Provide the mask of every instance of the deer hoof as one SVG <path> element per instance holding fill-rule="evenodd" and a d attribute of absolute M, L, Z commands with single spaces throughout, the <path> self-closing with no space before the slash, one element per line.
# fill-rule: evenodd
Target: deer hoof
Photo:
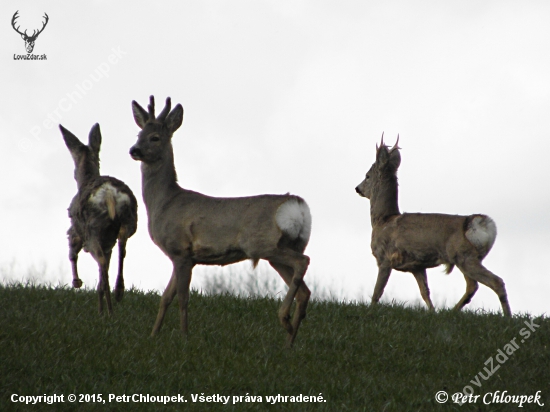
<path fill-rule="evenodd" d="M 290 334 L 294 333 L 293 332 L 293 328 L 291 323 L 290 322 L 290 315 L 285 315 L 287 316 L 280 317 L 280 322 L 284 329 Z"/>
<path fill-rule="evenodd" d="M 289 334 L 287 337 L 286 344 L 287 345 L 285 345 L 287 349 L 291 349 L 293 347 L 293 343 L 295 338 L 295 335 L 293 334 Z"/>
<path fill-rule="evenodd" d="M 79 279 L 73 279 L 72 286 L 73 284 L 73 288 L 80 288 L 82 285 L 83 284 L 81 280 Z"/>
<path fill-rule="evenodd" d="M 114 296 L 116 301 L 119 302 L 122 300 L 124 293 L 124 288 L 118 289 L 120 288 L 115 288 L 114 292 Z"/>
<path fill-rule="evenodd" d="M 293 341 L 294 329 L 291 323 L 289 321 L 287 325 L 285 325 L 285 328 L 289 336 L 289 339 L 292 339 Z"/>

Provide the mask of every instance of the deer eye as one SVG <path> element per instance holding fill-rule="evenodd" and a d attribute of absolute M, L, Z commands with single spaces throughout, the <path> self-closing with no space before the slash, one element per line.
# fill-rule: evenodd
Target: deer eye
<path fill-rule="evenodd" d="M 150 138 L 151 143 L 152 142 L 156 142 L 160 141 L 160 137 L 156 135 L 152 136 Z"/>

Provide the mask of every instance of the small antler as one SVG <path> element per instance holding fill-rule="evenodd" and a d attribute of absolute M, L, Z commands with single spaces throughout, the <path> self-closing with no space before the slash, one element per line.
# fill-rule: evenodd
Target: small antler
<path fill-rule="evenodd" d="M 169 113 L 171 108 L 171 98 L 169 97 L 167 97 L 166 102 L 166 104 L 164 108 L 157 118 L 158 121 L 164 122 L 166 118 L 166 117 Z"/>
<path fill-rule="evenodd" d="M 150 121 L 155 120 L 155 106 L 154 97 L 152 94 L 150 97 L 150 102 L 148 106 L 148 110 L 149 118 Z"/>
<path fill-rule="evenodd" d="M 399 134 L 398 134 L 396 143 L 395 144 L 390 151 L 390 153 L 394 151 L 395 150 L 402 149 L 398 146 L 399 138 Z"/>
<path fill-rule="evenodd" d="M 384 134 L 384 132 L 382 132 L 381 143 L 380 147 L 384 146 L 383 138 Z M 378 144 L 376 144 L 376 145 L 376 149 L 378 152 L 379 148 Z"/>
<path fill-rule="evenodd" d="M 167 97 L 166 102 L 166 104 L 164 108 L 158 116 L 159 117 L 155 117 L 155 106 L 154 97 L 152 94 L 150 97 L 150 102 L 148 106 L 148 111 L 149 121 L 155 121 L 164 122 L 164 121 L 169 113 L 171 108 L 171 101 L 170 97 Z"/>

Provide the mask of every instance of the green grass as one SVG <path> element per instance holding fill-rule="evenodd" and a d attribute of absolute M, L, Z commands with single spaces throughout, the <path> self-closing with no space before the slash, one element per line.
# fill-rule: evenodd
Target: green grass
<path fill-rule="evenodd" d="M 546 406 L 550 406 L 550 320 L 544 316 L 533 320 L 539 327 L 526 338 L 521 333 L 532 318 L 527 315 L 517 315 L 511 319 L 490 313 L 441 311 L 434 313 L 397 304 L 371 307 L 365 304 L 312 300 L 293 349 L 284 349 L 285 333 L 278 323 L 277 312 L 280 302 L 272 298 L 241 298 L 230 295 L 204 296 L 194 292 L 190 300 L 190 337 L 184 341 L 178 329 L 177 299 L 171 306 L 160 334 L 155 338 L 148 337 L 158 309 L 159 295 L 135 290 L 126 291 L 123 302 L 114 306 L 114 317 L 99 317 L 96 291 L 13 284 L 0 287 L 0 410 L 76 410 L 143 410 L 255 410 L 376 411 L 517 410 L 514 405 L 498 404 L 484 405 L 480 397 L 474 405 L 438 404 L 434 397 L 437 391 L 459 392 L 469 384 L 477 395 L 506 390 L 512 395 L 533 395 L 540 390 Z M 73 404 L 66 401 L 69 394 L 101 394 L 105 400 L 110 395 L 182 395 L 188 402 L 168 404 L 110 402 Z M 470 382 L 486 367 L 485 363 L 514 338 L 519 347 L 488 380 L 480 379 L 481 389 Z M 26 405 L 10 402 L 12 394 L 25 395 L 63 394 L 65 403 Z M 290 396 L 322 394 L 324 403 L 280 403 L 270 406 L 265 397 L 278 394 Z M 192 395 L 230 395 L 229 405 L 193 402 Z M 262 396 L 262 402 L 245 402 L 247 396 Z M 232 396 L 243 396 L 241 404 L 232 405 Z M 526 405 L 522 410 L 543 410 L 540 406 Z"/>

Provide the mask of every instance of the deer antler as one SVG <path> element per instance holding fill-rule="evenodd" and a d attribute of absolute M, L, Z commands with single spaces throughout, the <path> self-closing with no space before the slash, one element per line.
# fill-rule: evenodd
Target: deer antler
<path fill-rule="evenodd" d="M 16 28 L 15 26 L 16 20 L 19 16 L 18 15 L 18 11 L 16 11 L 13 16 L 12 19 L 12 26 L 16 32 L 23 36 L 26 36 L 26 29 L 24 33 L 20 32 L 19 29 L 20 26 L 19 26 Z"/>
<path fill-rule="evenodd" d="M 45 22 L 43 22 L 43 26 L 38 32 L 34 31 L 33 32 L 32 38 L 36 37 L 43 31 L 47 24 L 49 20 L 49 18 L 47 14 L 45 13 L 44 12 Z"/>
<path fill-rule="evenodd" d="M 164 122 L 164 121 L 166 117 L 169 113 L 171 108 L 171 101 L 170 97 L 167 97 L 166 101 L 166 105 L 157 118 L 158 121 Z"/>
<path fill-rule="evenodd" d="M 38 30 L 34 30 L 32 35 L 30 36 L 27 35 L 27 30 L 24 32 L 19 31 L 19 25 L 16 29 L 16 26 L 15 28 L 16 20 L 19 16 L 18 15 L 18 11 L 16 11 L 13 16 L 12 19 L 12 26 L 16 32 L 23 36 L 27 39 L 29 40 L 33 40 L 43 31 L 47 24 L 49 20 L 47 13 L 44 13 L 44 16 L 45 20 L 41 29 L 37 31 Z"/>
<path fill-rule="evenodd" d="M 380 147 L 384 146 L 383 138 L 384 134 L 384 132 L 382 132 L 381 143 Z M 376 149 L 378 152 L 379 148 L 378 144 L 376 144 L 376 145 Z"/>
<path fill-rule="evenodd" d="M 169 113 L 171 108 L 171 101 L 170 97 L 167 97 L 166 102 L 166 104 L 164 108 L 161 112 L 158 117 L 155 117 L 155 107 L 154 96 L 150 95 L 150 102 L 148 106 L 148 111 L 149 121 L 160 121 L 160 122 L 164 121 L 166 117 Z"/>
<path fill-rule="evenodd" d="M 398 134 L 396 143 L 395 144 L 389 152 L 391 153 L 392 152 L 395 150 L 402 149 L 398 146 L 399 138 L 399 134 Z"/>
<path fill-rule="evenodd" d="M 154 111 L 155 113 L 155 106 L 154 97 L 152 94 L 150 97 L 150 102 L 148 106 L 148 110 L 149 118 L 150 121 L 155 120 L 155 116 Z"/>

